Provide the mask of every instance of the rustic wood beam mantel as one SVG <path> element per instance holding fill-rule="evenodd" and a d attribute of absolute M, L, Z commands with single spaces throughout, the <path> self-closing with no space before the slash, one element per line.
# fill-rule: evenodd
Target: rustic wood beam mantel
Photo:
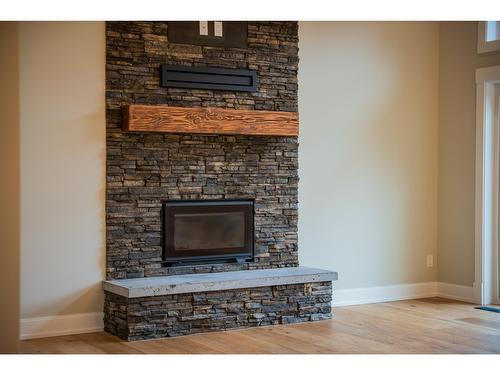
<path fill-rule="evenodd" d="M 161 105 L 125 105 L 123 109 L 123 130 L 131 132 L 155 132 L 178 133 L 244 135 L 273 136 L 298 136 L 298 113 L 294 112 L 251 110 L 243 110 L 197 107 L 180 107 Z"/>

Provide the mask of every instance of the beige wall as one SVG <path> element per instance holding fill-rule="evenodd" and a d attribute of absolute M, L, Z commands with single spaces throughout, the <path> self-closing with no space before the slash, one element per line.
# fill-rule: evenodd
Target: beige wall
<path fill-rule="evenodd" d="M 338 288 L 353 288 L 436 281 L 436 268 L 426 268 L 426 254 L 437 254 L 438 109 L 438 23 L 383 23 L 301 22 L 299 28 L 300 65 L 299 78 L 300 143 L 299 162 L 299 252 L 301 264 L 328 268 L 339 272 Z"/>
<path fill-rule="evenodd" d="M 20 218 L 20 196 L 19 192 L 20 178 L 19 98 L 18 43 L 18 28 L 16 23 L 0 22 L 0 122 L 1 126 L 0 147 L 0 249 L 1 256 L 0 267 L 0 300 L 2 304 L 0 319 L 0 353 L 11 353 L 17 351 L 19 332 L 19 296 Z"/>
<path fill-rule="evenodd" d="M 73 23 L 21 23 L 20 28 L 20 46 L 21 134 L 22 144 L 21 167 L 22 257 L 21 296 L 22 318 L 26 318 L 102 311 L 101 281 L 104 277 L 105 237 L 104 214 L 105 184 L 105 115 L 104 82 L 105 56 L 104 23 Z"/>
<path fill-rule="evenodd" d="M 440 90 L 439 101 L 440 105 L 439 152 L 439 238 L 438 242 L 439 256 L 438 279 L 442 282 L 471 286 L 474 281 L 474 225 L 475 215 L 474 211 L 475 197 L 475 102 L 476 98 L 475 79 L 475 68 L 500 64 L 500 53 L 476 54 L 477 38 L 477 22 L 441 22 L 440 27 L 440 63 L 439 78 Z"/>

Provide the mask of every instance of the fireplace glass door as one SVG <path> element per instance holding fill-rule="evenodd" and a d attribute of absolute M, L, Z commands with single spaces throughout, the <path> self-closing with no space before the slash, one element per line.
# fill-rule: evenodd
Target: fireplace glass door
<path fill-rule="evenodd" d="M 237 201 L 229 200 L 206 201 L 168 201 L 163 204 L 163 241 L 164 259 L 167 264 L 204 263 L 216 261 L 247 261 L 253 258 L 253 201 L 241 200 Z"/>

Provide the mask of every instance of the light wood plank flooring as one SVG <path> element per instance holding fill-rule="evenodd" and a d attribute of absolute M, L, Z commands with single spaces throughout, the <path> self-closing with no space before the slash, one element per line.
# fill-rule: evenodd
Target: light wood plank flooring
<path fill-rule="evenodd" d="M 218 354 L 227 353 L 241 354 L 246 353 L 351 353 L 363 354 L 372 353 L 500 353 L 500 314 L 473 309 L 474 305 L 437 298 L 423 299 L 334 308 L 334 316 L 333 320 L 281 326 L 264 327 L 208 333 L 180 337 L 134 342 L 126 342 L 104 332 L 28 340 L 22 342 L 21 348 L 23 353 L 161 353 L 167 354 L 196 353 Z"/>

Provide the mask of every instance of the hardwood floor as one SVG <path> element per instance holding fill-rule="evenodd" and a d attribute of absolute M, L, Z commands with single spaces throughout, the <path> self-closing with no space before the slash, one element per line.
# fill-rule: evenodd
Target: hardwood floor
<path fill-rule="evenodd" d="M 335 308 L 333 320 L 289 325 L 285 325 L 218 332 L 171 338 L 133 342 L 126 342 L 104 332 L 28 340 L 22 342 L 21 349 L 23 353 L 162 353 L 166 354 L 199 353 L 215 354 L 228 353 L 240 354 L 245 353 L 354 353 L 358 354 L 377 353 L 500 353 L 500 314 L 473 309 L 474 305 L 437 298 L 391 302 Z"/>

